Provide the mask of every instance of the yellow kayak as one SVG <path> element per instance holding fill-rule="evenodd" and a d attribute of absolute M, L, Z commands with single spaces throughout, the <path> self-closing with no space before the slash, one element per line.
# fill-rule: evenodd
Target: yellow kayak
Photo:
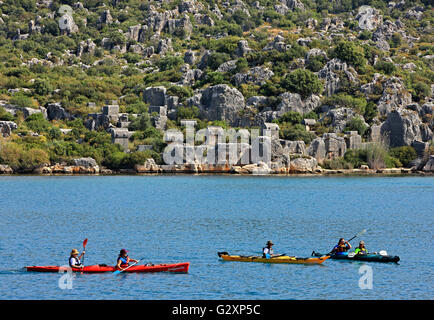
<path fill-rule="evenodd" d="M 226 252 L 218 252 L 219 257 L 226 261 L 252 262 L 271 263 L 276 263 L 299 264 L 321 264 L 331 256 L 313 257 L 303 258 L 283 255 L 270 258 L 264 258 L 260 256 L 250 256 L 230 255 Z"/>

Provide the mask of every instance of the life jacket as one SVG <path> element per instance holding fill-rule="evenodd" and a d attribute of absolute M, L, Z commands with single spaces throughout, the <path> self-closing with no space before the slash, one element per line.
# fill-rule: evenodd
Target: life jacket
<path fill-rule="evenodd" d="M 359 247 L 355 249 L 355 254 L 367 254 L 368 252 L 366 248 L 359 248 Z"/>
<path fill-rule="evenodd" d="M 121 265 L 119 266 L 123 268 L 128 266 L 129 265 L 128 260 L 128 256 L 124 258 L 125 257 L 119 256 L 118 259 L 118 261 L 121 260 Z"/>
<path fill-rule="evenodd" d="M 347 246 L 345 245 L 339 245 L 339 244 L 335 246 L 333 250 L 333 251 L 338 253 L 345 252 L 348 250 Z"/>
<path fill-rule="evenodd" d="M 69 260 L 69 264 L 71 268 L 76 267 L 80 267 L 82 265 L 80 260 L 79 259 L 72 256 L 70 256 Z M 78 264 L 79 265 L 72 265 L 71 263 L 71 259 L 74 258 L 75 260 Z"/>
<path fill-rule="evenodd" d="M 273 252 L 272 248 L 264 247 L 263 250 L 263 256 L 261 257 L 266 258 L 267 258 L 267 259 L 271 257 L 271 254 L 273 254 Z M 268 249 L 268 253 L 265 253 L 265 249 Z"/>

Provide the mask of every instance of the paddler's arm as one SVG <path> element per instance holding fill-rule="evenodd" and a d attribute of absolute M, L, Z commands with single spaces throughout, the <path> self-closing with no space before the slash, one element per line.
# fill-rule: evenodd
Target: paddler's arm
<path fill-rule="evenodd" d="M 84 250 L 78 258 L 80 260 L 81 260 L 85 253 L 85 252 Z"/>
<path fill-rule="evenodd" d="M 120 270 L 123 271 L 123 268 L 121 268 L 121 261 L 122 260 L 118 259 L 116 267 Z"/>
<path fill-rule="evenodd" d="M 351 249 L 352 248 L 351 244 L 347 241 L 346 240 L 346 245 L 348 249 Z"/>

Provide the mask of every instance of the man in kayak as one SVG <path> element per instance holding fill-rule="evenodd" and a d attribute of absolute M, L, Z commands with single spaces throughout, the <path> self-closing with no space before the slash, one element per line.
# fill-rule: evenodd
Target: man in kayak
<path fill-rule="evenodd" d="M 267 258 L 268 259 L 277 255 L 274 255 L 274 252 L 272 246 L 275 245 L 271 242 L 273 241 L 267 241 L 266 245 L 267 246 L 263 248 L 263 258 Z"/>
<path fill-rule="evenodd" d="M 341 254 L 348 251 L 350 248 L 351 250 L 351 244 L 343 238 L 341 238 L 338 243 L 332 250 L 330 253 L 339 254 Z"/>
<path fill-rule="evenodd" d="M 128 253 L 128 251 L 124 249 L 121 249 L 117 261 L 117 265 L 116 265 L 119 270 L 124 270 L 124 268 L 128 267 L 130 262 L 132 262 L 136 263 L 139 261 L 134 259 L 129 258 Z"/>
<path fill-rule="evenodd" d="M 84 250 L 81 254 L 82 255 L 79 255 L 79 251 L 76 249 L 72 249 L 69 260 L 69 263 L 70 267 L 83 267 L 83 266 L 80 260 L 84 256 L 85 252 Z"/>
<path fill-rule="evenodd" d="M 356 248 L 354 253 L 357 254 L 368 254 L 368 252 L 365 246 L 365 244 L 363 240 L 359 242 L 359 246 Z"/>

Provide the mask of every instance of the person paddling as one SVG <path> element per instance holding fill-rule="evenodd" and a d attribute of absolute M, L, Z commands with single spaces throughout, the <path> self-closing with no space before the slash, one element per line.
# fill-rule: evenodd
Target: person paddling
<path fill-rule="evenodd" d="M 83 251 L 80 255 L 79 252 L 77 249 L 72 249 L 69 260 L 69 263 L 70 267 L 83 267 L 81 260 L 85 253 L 85 251 Z"/>
<path fill-rule="evenodd" d="M 267 258 L 268 259 L 277 255 L 274 255 L 274 252 L 272 246 L 275 244 L 271 242 L 273 241 L 267 241 L 266 245 L 267 246 L 263 248 L 263 258 Z"/>
<path fill-rule="evenodd" d="M 368 254 L 368 252 L 365 246 L 365 244 L 363 240 L 359 242 L 359 246 L 356 248 L 354 253 L 357 254 Z"/>
<path fill-rule="evenodd" d="M 348 251 L 348 250 L 352 248 L 351 244 L 343 238 L 340 238 L 338 244 L 334 247 L 330 253 L 341 254 Z"/>
<path fill-rule="evenodd" d="M 128 253 L 128 251 L 124 249 L 121 249 L 117 261 L 117 267 L 119 270 L 123 270 L 124 268 L 128 267 L 130 262 L 132 262 L 136 263 L 139 261 L 134 259 L 129 258 Z"/>

